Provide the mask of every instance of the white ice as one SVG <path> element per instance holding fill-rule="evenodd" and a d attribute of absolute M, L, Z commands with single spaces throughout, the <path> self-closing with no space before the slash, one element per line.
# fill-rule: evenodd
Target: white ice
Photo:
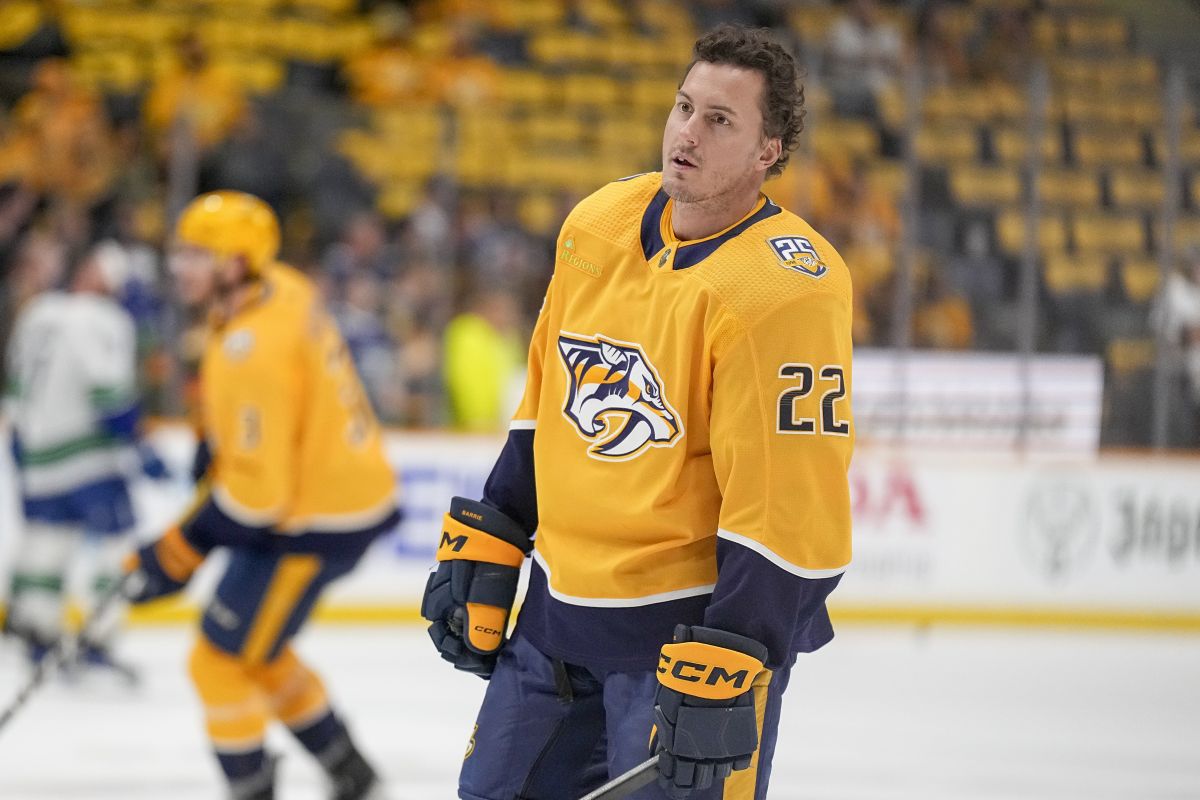
<path fill-rule="evenodd" d="M 1178 800 L 1200 798 L 1200 636 L 846 627 L 829 648 L 800 660 L 787 695 L 770 795 L 778 800 L 1041 800 Z M 205 800 L 223 797 L 218 773 L 203 740 L 198 707 L 185 676 L 184 664 L 192 633 L 182 627 L 133 629 L 124 641 L 124 653 L 143 668 L 146 684 L 134 695 L 112 687 L 48 685 L 0 735 L 0 798 L 7 800 Z M 298 649 L 321 672 L 366 752 L 387 777 L 390 797 L 400 800 L 453 799 L 456 774 L 485 684 L 438 661 L 422 629 L 415 626 L 317 627 L 303 633 Z M 280 800 L 314 800 L 325 796 L 320 774 L 303 753 L 282 735 L 271 740 L 283 753 Z M 0 704 L 6 704 L 23 674 L 12 647 L 0 655 Z"/>

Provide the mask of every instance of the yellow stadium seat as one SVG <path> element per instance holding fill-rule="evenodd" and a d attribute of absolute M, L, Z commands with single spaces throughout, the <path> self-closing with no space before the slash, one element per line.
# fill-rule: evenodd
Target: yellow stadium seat
<path fill-rule="evenodd" d="M 1107 349 L 1107 363 L 1114 372 L 1125 374 L 1136 371 L 1149 369 L 1154 366 L 1156 354 L 1156 344 L 1153 338 L 1117 338 L 1110 342 Z"/>
<path fill-rule="evenodd" d="M 14 49 L 35 33 L 43 23 L 43 11 L 39 3 L 26 0 L 13 0 L 0 6 L 0 50 Z"/>
<path fill-rule="evenodd" d="M 1082 253 L 1109 253 L 1127 255 L 1140 255 L 1146 252 L 1146 238 L 1144 221 L 1140 215 L 1092 213 L 1076 215 L 1073 226 L 1076 250 Z"/>
<path fill-rule="evenodd" d="M 1115 170 L 1109 174 L 1110 197 L 1117 208 L 1153 207 L 1161 206 L 1165 197 L 1165 186 L 1162 174 L 1153 170 Z"/>
<path fill-rule="evenodd" d="M 624 118 L 612 116 L 603 118 L 593 131 L 600 151 L 617 154 L 626 154 L 640 163 L 647 155 L 660 157 L 663 133 L 662 119 L 655 117 L 634 117 Z"/>
<path fill-rule="evenodd" d="M 1180 159 L 1183 164 L 1191 166 L 1200 166 L 1200 128 L 1189 128 L 1183 130 L 1180 139 Z M 1193 195 L 1199 199 L 1200 195 Z"/>
<path fill-rule="evenodd" d="M 1080 293 L 1097 293 L 1104 289 L 1108 281 L 1108 258 L 1101 254 L 1075 254 L 1055 253 L 1046 256 L 1043 271 L 1043 277 L 1047 288 L 1051 294 L 1058 295 Z"/>
<path fill-rule="evenodd" d="M 882 124 L 889 129 L 900 130 L 905 127 L 908 113 L 908 105 L 903 87 L 893 84 L 887 87 L 877 94 L 876 99 L 877 111 Z M 806 86 L 806 100 L 809 91 Z M 814 109 L 819 108 L 814 105 Z"/>
<path fill-rule="evenodd" d="M 916 152 L 922 162 L 932 164 L 959 163 L 979 160 L 980 140 L 978 129 L 974 125 L 952 124 L 928 124 L 921 127 L 916 137 Z"/>
<path fill-rule="evenodd" d="M 905 190 L 908 178 L 908 173 L 903 163 L 895 160 L 879 160 L 869 165 L 867 180 L 874 189 L 893 198 L 899 198 Z"/>
<path fill-rule="evenodd" d="M 1174 229 L 1174 239 L 1176 251 L 1179 252 L 1187 248 L 1200 246 L 1200 215 L 1192 214 L 1178 218 L 1175 222 Z"/>
<path fill-rule="evenodd" d="M 1081 166 L 1090 167 L 1130 166 L 1143 163 L 1145 159 L 1145 147 L 1139 130 L 1126 128 L 1097 130 L 1076 126 L 1073 135 L 1075 159 Z"/>
<path fill-rule="evenodd" d="M 984 206 L 1013 205 L 1020 199 L 1021 189 L 1020 175 L 1014 170 L 993 167 L 959 166 L 951 169 L 949 177 L 951 190 L 955 198 L 961 203 L 971 206 Z"/>
<path fill-rule="evenodd" d="M 340 16 L 354 12 L 358 0 L 287 0 L 295 10 L 332 16 Z M 280 0 L 254 0 L 255 5 L 266 6 L 277 6 L 281 4 Z"/>
<path fill-rule="evenodd" d="M 652 110 L 662 113 L 664 121 L 667 113 L 674 101 L 679 84 L 676 78 L 641 78 L 633 80 L 629 88 L 629 101 L 632 106 L 643 111 Z"/>
<path fill-rule="evenodd" d="M 238 83 L 250 92 L 256 94 L 269 94 L 281 86 L 285 76 L 285 69 L 280 61 L 270 58 L 223 58 L 218 61 L 224 69 L 235 78 Z"/>
<path fill-rule="evenodd" d="M 853 158 L 876 156 L 879 149 L 879 135 L 871 124 L 857 120 L 841 120 L 830 117 L 826 117 L 813 126 L 809 134 L 813 152 L 822 157 L 843 156 Z"/>
<path fill-rule="evenodd" d="M 519 126 L 518 135 L 526 142 L 540 143 L 549 141 L 558 142 L 576 142 L 582 140 L 587 127 L 584 121 L 574 114 L 540 114 L 531 116 Z"/>
<path fill-rule="evenodd" d="M 992 142 L 995 153 L 999 161 L 1016 165 L 1024 162 L 1027 157 L 1029 135 L 1026 128 L 1018 126 L 1006 126 L 992 128 Z M 1062 150 L 1061 137 L 1056 127 L 1047 125 L 1043 132 L 1041 150 L 1042 165 L 1054 165 L 1062 161 Z"/>
<path fill-rule="evenodd" d="M 1033 20 L 1033 38 L 1038 49 L 1044 52 L 1052 53 L 1060 49 L 1062 35 L 1057 19 L 1049 15 L 1036 15 Z"/>
<path fill-rule="evenodd" d="M 594 74 L 575 74 L 566 76 L 562 80 L 563 101 L 567 106 L 582 107 L 611 107 L 617 103 L 621 95 L 621 85 L 611 77 Z"/>
<path fill-rule="evenodd" d="M 1145 258 L 1128 258 L 1123 261 L 1120 270 L 1121 283 L 1127 298 L 1136 303 L 1145 303 L 1152 299 L 1158 290 L 1161 274 L 1161 268 L 1158 260 Z"/>
<path fill-rule="evenodd" d="M 1057 122 L 1068 122 L 1082 127 L 1110 123 L 1111 99 L 1088 91 L 1073 90 L 1066 93 L 1055 94 L 1051 97 L 1048 110 L 1050 120 Z"/>
<path fill-rule="evenodd" d="M 557 98 L 556 82 L 540 71 L 524 69 L 505 70 L 501 75 L 498 85 L 499 100 L 506 105 L 519 105 L 542 106 L 549 105 Z"/>
<path fill-rule="evenodd" d="M 508 30 L 529 30 L 553 26 L 561 24 L 565 10 L 562 4 L 553 0 L 523 0 L 522 2 L 504 3 L 495 3 L 491 10 L 491 21 L 499 27 Z"/>
<path fill-rule="evenodd" d="M 1038 186 L 1040 199 L 1043 204 L 1080 209 L 1094 209 L 1099 207 L 1101 198 L 1099 181 L 1097 173 L 1089 170 L 1059 169 L 1040 172 Z"/>
<path fill-rule="evenodd" d="M 423 193 L 421 184 L 413 183 L 397 183 L 387 187 L 380 192 L 376 202 L 377 208 L 381 214 L 390 219 L 400 219 L 410 214 L 420 201 Z"/>
<path fill-rule="evenodd" d="M 796 4 L 788 16 L 788 20 L 793 31 L 802 39 L 809 42 L 826 42 L 828 31 L 839 14 L 839 10 L 831 6 L 820 6 L 809 4 Z"/>
<path fill-rule="evenodd" d="M 1023 209 L 1012 209 L 1002 212 L 997 219 L 997 238 L 1001 250 L 1011 256 L 1017 256 L 1023 253 L 1026 245 L 1027 216 Z M 1038 250 L 1043 253 L 1062 253 L 1067 247 L 1067 230 L 1062 214 L 1044 214 L 1038 219 L 1036 236 Z"/>
<path fill-rule="evenodd" d="M 406 105 L 402 108 L 392 108 L 377 110 L 371 116 L 372 127 L 377 131 L 381 139 L 398 145 L 412 141 L 431 141 L 443 139 L 444 120 L 439 110 L 432 106 Z M 486 124 L 494 131 L 498 123 L 491 113 L 474 118 L 464 114 L 459 119 L 460 126 L 469 127 L 474 120 Z"/>
<path fill-rule="evenodd" d="M 1076 14 L 1067 18 L 1065 22 L 1066 40 L 1068 47 L 1098 51 L 1106 50 L 1117 51 L 1123 50 L 1129 44 L 1129 25 L 1124 17 L 1112 15 L 1092 15 Z"/>
<path fill-rule="evenodd" d="M 978 122 L 991 119 L 996 116 L 997 109 L 992 104 L 987 92 L 976 86 L 956 86 L 937 87 L 925 95 L 922 106 L 923 113 L 928 120 L 941 120 L 949 122 L 958 122 L 967 121 Z"/>

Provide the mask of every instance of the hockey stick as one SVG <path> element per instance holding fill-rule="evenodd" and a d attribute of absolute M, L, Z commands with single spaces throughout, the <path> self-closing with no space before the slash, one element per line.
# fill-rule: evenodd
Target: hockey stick
<path fill-rule="evenodd" d="M 65 663 L 69 654 L 77 643 L 85 640 L 110 606 L 125 594 L 125 590 L 137 572 L 124 573 L 110 589 L 107 593 L 102 596 L 77 632 L 64 634 L 58 638 L 43 658 L 39 661 L 30 677 L 7 708 L 0 712 L 0 733 L 10 721 L 48 677 L 52 670 Z"/>
<path fill-rule="evenodd" d="M 579 800 L 620 800 L 627 797 L 635 791 L 651 783 L 657 776 L 657 767 L 660 755 L 655 755 L 583 797 Z"/>

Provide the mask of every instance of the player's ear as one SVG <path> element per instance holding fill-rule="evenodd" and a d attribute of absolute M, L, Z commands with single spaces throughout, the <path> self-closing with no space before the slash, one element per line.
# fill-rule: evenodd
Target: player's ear
<path fill-rule="evenodd" d="M 780 137 L 768 137 L 765 142 L 759 156 L 757 165 L 761 171 L 769 170 L 778 160 L 782 153 L 782 145 Z"/>

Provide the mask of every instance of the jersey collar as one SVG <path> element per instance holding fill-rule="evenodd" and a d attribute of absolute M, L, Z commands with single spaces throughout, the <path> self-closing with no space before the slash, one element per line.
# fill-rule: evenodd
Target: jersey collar
<path fill-rule="evenodd" d="M 657 255 L 663 263 L 673 255 L 672 270 L 681 270 L 698 264 L 717 250 L 721 245 L 737 236 L 757 222 L 780 213 L 782 209 L 767 197 L 761 194 L 753 209 L 742 219 L 725 229 L 708 237 L 696 240 L 680 241 L 674 238 L 671 228 L 671 211 L 674 203 L 661 187 L 645 209 L 641 224 L 640 240 L 645 258 L 650 263 Z M 670 251 L 663 253 L 664 249 L 670 247 Z"/>
<path fill-rule="evenodd" d="M 250 309 L 262 304 L 273 294 L 272 277 L 270 270 L 265 270 L 262 276 L 245 287 L 239 296 L 236 306 L 228 312 L 218 307 L 212 308 L 208 314 L 209 326 L 215 330 L 221 329 L 235 318 Z"/>

